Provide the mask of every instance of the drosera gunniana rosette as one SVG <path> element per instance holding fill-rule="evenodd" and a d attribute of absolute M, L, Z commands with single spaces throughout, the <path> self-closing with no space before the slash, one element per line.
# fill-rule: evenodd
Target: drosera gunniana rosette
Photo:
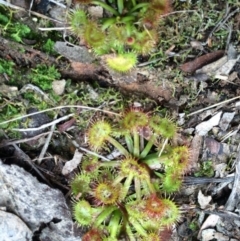
<path fill-rule="evenodd" d="M 125 237 L 131 240 L 146 240 L 148 236 L 153 238 L 160 237 L 154 240 L 160 240 L 162 230 L 171 229 L 171 226 L 180 220 L 181 212 L 178 206 L 171 197 L 174 192 L 178 191 L 182 183 L 183 175 L 187 172 L 189 163 L 189 148 L 186 146 L 171 146 L 171 140 L 176 134 L 178 130 L 177 126 L 174 121 L 167 118 L 149 114 L 138 108 L 130 108 L 122 113 L 121 118 L 112 120 L 102 117 L 98 120 L 93 121 L 86 132 L 89 148 L 96 154 L 91 158 L 91 154 L 87 154 L 80 168 L 81 172 L 72 181 L 73 197 L 76 197 L 73 206 L 74 217 L 77 223 L 81 226 L 89 227 L 89 231 L 83 240 L 88 240 L 90 233 L 94 234 L 92 240 L 118 240 L 119 237 Z M 120 154 L 112 160 L 107 160 L 100 158 L 113 150 L 117 150 Z M 169 141 L 159 156 L 159 149 L 162 149 L 163 143 L 167 139 Z M 148 135 L 142 135 L 148 129 Z M 78 187 L 78 182 L 81 187 Z"/>
<path fill-rule="evenodd" d="M 70 10 L 68 17 L 68 21 L 71 32 L 77 36 L 87 47 L 91 48 L 96 55 L 109 55 L 113 54 L 113 56 L 106 57 L 106 62 L 107 66 L 115 71 L 122 73 L 126 73 L 133 69 L 137 65 L 139 55 L 146 56 L 155 52 L 159 39 L 158 26 L 162 16 L 172 11 L 170 1 L 168 0 L 136 0 L 132 1 L 124 0 L 113 0 L 109 1 L 93 0 L 77 0 L 75 8 Z M 93 16 L 87 12 L 87 5 L 102 7 L 103 11 L 103 18 L 98 18 Z"/>

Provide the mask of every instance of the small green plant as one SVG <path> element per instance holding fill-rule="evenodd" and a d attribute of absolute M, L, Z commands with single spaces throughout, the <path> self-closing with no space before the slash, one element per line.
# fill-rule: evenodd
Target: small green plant
<path fill-rule="evenodd" d="M 89 4 L 99 6 L 103 8 L 105 12 L 103 18 L 99 19 L 90 16 L 83 8 L 77 7 L 69 13 L 69 22 L 72 32 L 84 41 L 86 45 L 92 48 L 97 55 L 102 55 L 111 53 L 115 54 L 106 60 L 108 66 L 116 71 L 122 72 L 126 72 L 133 68 L 136 64 L 138 55 L 148 55 L 154 51 L 159 39 L 158 38 L 158 25 L 161 16 L 171 11 L 170 2 L 169 0 L 153 0 L 149 1 L 133 0 L 111 0 L 107 1 L 95 0 L 79 0 L 76 2 L 83 4 Z"/>
<path fill-rule="evenodd" d="M 29 36 L 31 33 L 31 29 L 26 25 L 22 23 L 13 21 L 13 17 L 14 11 L 5 7 L 1 6 L 0 7 L 0 32 L 1 34 L 10 36 L 14 41 L 18 42 L 22 42 L 22 39 L 25 37 Z"/>
<path fill-rule="evenodd" d="M 50 90 L 52 87 L 52 81 L 59 79 L 61 76 L 60 74 L 55 67 L 56 66 L 47 66 L 43 64 L 39 65 L 37 65 L 36 68 L 32 69 L 30 75 L 31 81 L 38 86 L 43 90 Z"/>
<path fill-rule="evenodd" d="M 189 225 L 189 228 L 194 232 L 196 232 L 199 228 L 199 226 L 196 221 L 192 221 Z"/>
<path fill-rule="evenodd" d="M 51 54 L 53 54 L 55 52 L 54 48 L 55 42 L 50 39 L 47 39 L 46 43 L 43 45 L 43 49 L 46 53 Z"/>
<path fill-rule="evenodd" d="M 193 174 L 197 177 L 202 177 L 204 176 L 209 177 L 213 177 L 214 175 L 214 170 L 213 166 L 212 161 L 205 161 L 201 163 L 201 166 L 199 171 Z"/>
<path fill-rule="evenodd" d="M 20 23 L 15 23 L 13 28 L 12 26 L 10 29 L 10 30 L 14 32 L 10 34 L 10 35 L 13 40 L 17 42 L 22 42 L 22 38 L 26 37 L 31 31 L 31 30 L 27 25 Z"/>
<path fill-rule="evenodd" d="M 124 112 L 121 118 L 113 123 L 103 118 L 96 120 L 92 123 L 87 131 L 87 138 L 89 146 L 97 155 L 86 155 L 81 162 L 81 172 L 72 180 L 71 185 L 72 191 L 75 198 L 73 205 L 73 210 L 74 218 L 80 226 L 89 228 L 89 232 L 84 235 L 83 241 L 112 240 L 119 240 L 118 237 L 125 236 L 131 241 L 138 240 L 160 240 L 161 231 L 168 229 L 172 225 L 179 220 L 181 213 L 176 203 L 166 196 L 178 191 L 182 182 L 182 177 L 189 167 L 189 151 L 187 146 L 170 146 L 167 141 L 174 137 L 177 131 L 177 127 L 174 122 L 167 118 L 163 118 L 157 115 L 151 116 L 143 112 L 139 109 L 134 108 Z M 114 149 L 118 150 L 120 156 L 112 160 L 106 161 L 99 156 L 103 153 L 108 153 Z"/>
<path fill-rule="evenodd" d="M 4 73 L 10 76 L 13 74 L 13 66 L 15 65 L 14 62 L 1 59 L 0 60 L 0 74 L 3 74 Z"/>
<path fill-rule="evenodd" d="M 20 102 L 16 102 L 10 101 L 0 95 L 0 103 L 1 107 L 0 116 L 0 123 L 12 118 L 12 116 L 18 117 L 19 116 L 24 112 L 24 106 Z M 19 127 L 19 125 L 18 121 L 13 121 L 13 122 L 2 125 L 1 124 L 1 129 L 5 131 L 8 134 L 9 138 L 18 139 L 16 138 L 21 138 L 21 134 L 20 134 L 16 132 L 12 132 L 11 130 Z"/>

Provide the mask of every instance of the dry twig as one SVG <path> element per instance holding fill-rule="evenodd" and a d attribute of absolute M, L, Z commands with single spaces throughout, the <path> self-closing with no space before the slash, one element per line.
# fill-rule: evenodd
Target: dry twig
<path fill-rule="evenodd" d="M 235 211 L 233 210 L 237 207 L 236 206 L 240 201 L 240 151 L 239 149 L 236 161 L 236 169 L 234 183 L 231 194 L 230 195 L 226 204 L 225 205 L 225 210 L 230 211 Z"/>

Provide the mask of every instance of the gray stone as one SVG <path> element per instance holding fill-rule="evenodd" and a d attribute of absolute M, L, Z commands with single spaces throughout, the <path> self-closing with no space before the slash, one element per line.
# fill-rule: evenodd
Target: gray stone
<path fill-rule="evenodd" d="M 32 232 L 22 220 L 17 216 L 11 213 L 10 213 L 3 211 L 0 210 L 0 227 L 1 241 L 10 241 L 8 240 L 15 241 L 31 241 L 33 233 Z"/>
<path fill-rule="evenodd" d="M 91 63 L 94 61 L 94 57 L 89 53 L 86 47 L 82 46 L 75 46 L 77 45 L 71 46 L 67 44 L 69 43 L 57 41 L 54 46 L 55 51 L 67 58 L 73 61 L 84 63 Z"/>
<path fill-rule="evenodd" d="M 215 229 L 206 229 L 202 231 L 202 237 L 201 241 L 212 241 L 210 240 L 215 239 L 219 241 L 229 241 L 229 237 L 224 235 L 224 234 L 221 233 L 216 231 Z"/>
<path fill-rule="evenodd" d="M 11 166 L 3 164 L 0 159 L 0 206 L 5 207 L 10 212 L 18 216 L 34 234 L 44 223 L 47 226 L 41 230 L 40 237 L 42 237 L 41 241 L 48 241 L 50 236 L 52 241 L 81 241 L 81 235 L 74 232 L 74 224 L 71 216 L 71 212 L 62 193 L 59 190 L 53 189 L 46 185 L 41 183 L 34 177 L 23 169 L 15 165 L 11 165 Z"/>

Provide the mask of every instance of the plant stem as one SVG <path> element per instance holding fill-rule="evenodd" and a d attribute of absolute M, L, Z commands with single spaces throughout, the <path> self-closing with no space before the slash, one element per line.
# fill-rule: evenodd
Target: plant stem
<path fill-rule="evenodd" d="M 148 6 L 149 6 L 149 3 L 145 3 L 147 2 L 143 3 L 145 2 L 141 3 L 140 3 L 134 6 L 131 10 L 131 12 L 133 12 L 139 9 L 140 8 L 146 8 L 146 11 Z"/>
<path fill-rule="evenodd" d="M 10 16 L 9 20 L 6 25 L 5 25 L 3 29 L 4 29 L 5 32 L 8 28 L 8 27 L 11 23 L 13 15 L 13 11 L 11 9 L 10 12 Z"/>
<path fill-rule="evenodd" d="M 129 152 L 116 140 L 110 136 L 108 136 L 107 139 L 108 143 L 109 142 L 120 151 L 123 155 L 128 156 L 129 154 Z"/>
<path fill-rule="evenodd" d="M 108 207 L 106 206 L 103 210 L 98 216 L 96 219 L 96 220 L 94 224 L 97 228 L 100 224 L 101 226 L 101 224 L 113 211 L 117 209 L 117 207 L 115 206 L 108 206 Z"/>
<path fill-rule="evenodd" d="M 141 158 L 145 158 L 151 149 L 154 143 L 156 136 L 153 134 L 148 141 L 148 142 L 143 151 L 141 152 L 140 157 Z"/>
<path fill-rule="evenodd" d="M 136 5 L 136 1 L 134 0 L 132 0 L 132 4 L 134 8 Z"/>
<path fill-rule="evenodd" d="M 90 3 L 92 3 L 102 7 L 103 8 L 108 11 L 112 13 L 113 15 L 118 16 L 120 15 L 119 12 L 118 12 L 113 8 L 104 2 L 96 0 L 95 0 Z"/>
<path fill-rule="evenodd" d="M 136 178 L 135 176 L 134 181 L 136 195 L 136 199 L 140 201 L 141 199 L 141 184 L 139 178 Z"/>
<path fill-rule="evenodd" d="M 142 226 L 135 218 L 131 217 L 129 217 L 129 222 L 133 225 L 137 232 L 139 234 L 144 237 L 147 237 L 148 235 L 146 231 Z"/>
<path fill-rule="evenodd" d="M 115 210 L 112 214 L 112 216 L 108 226 L 110 231 L 110 237 L 112 238 L 116 238 L 118 234 L 120 227 L 119 228 L 120 224 L 120 223 L 122 216 L 122 215 L 120 211 L 121 210 Z"/>
<path fill-rule="evenodd" d="M 150 190 L 151 193 L 155 193 L 156 191 L 154 186 L 150 179 L 151 178 L 147 179 L 149 178 L 143 180 L 143 183 L 144 181 L 147 185 L 147 191 L 149 192 Z M 144 184 L 143 186 L 145 186 Z"/>
<path fill-rule="evenodd" d="M 133 153 L 134 157 L 139 157 L 139 152 L 140 154 L 139 147 L 139 142 L 140 138 L 138 133 L 135 129 L 133 133 L 133 138 L 134 146 Z"/>
<path fill-rule="evenodd" d="M 125 134 L 125 141 L 127 145 L 129 153 L 133 153 L 133 142 L 132 138 L 130 134 Z"/>
<path fill-rule="evenodd" d="M 117 0 L 118 10 L 118 11 L 121 15 L 123 12 L 124 7 L 123 0 Z"/>
<path fill-rule="evenodd" d="M 132 173 L 130 173 L 126 180 L 125 180 L 121 195 L 121 198 L 124 199 L 125 199 L 125 196 L 126 198 L 128 192 L 134 176 Z"/>
<path fill-rule="evenodd" d="M 108 162 L 105 161 L 100 163 L 100 167 L 108 167 L 115 168 L 119 166 L 120 162 L 118 161 L 114 161 L 110 160 L 112 161 L 106 161 Z"/>
<path fill-rule="evenodd" d="M 131 26 L 133 24 L 133 20 L 136 18 L 133 16 L 126 16 L 121 18 L 120 17 L 119 23 L 124 23 L 125 24 L 129 23 Z"/>
<path fill-rule="evenodd" d="M 148 155 L 144 158 L 141 159 L 141 162 L 145 163 L 145 161 L 148 161 L 154 159 L 158 159 L 158 153 L 156 152 L 154 153 L 152 153 Z"/>
<path fill-rule="evenodd" d="M 102 21 L 102 25 L 101 29 L 104 30 L 105 30 L 111 26 L 112 26 L 116 23 L 117 19 L 116 17 L 112 17 L 112 18 L 103 19 Z"/>
<path fill-rule="evenodd" d="M 126 226 L 126 232 L 128 236 L 129 240 L 130 241 L 136 241 L 135 237 L 134 239 L 134 234 L 133 234 L 130 226 L 129 225 L 128 223 Z"/>

